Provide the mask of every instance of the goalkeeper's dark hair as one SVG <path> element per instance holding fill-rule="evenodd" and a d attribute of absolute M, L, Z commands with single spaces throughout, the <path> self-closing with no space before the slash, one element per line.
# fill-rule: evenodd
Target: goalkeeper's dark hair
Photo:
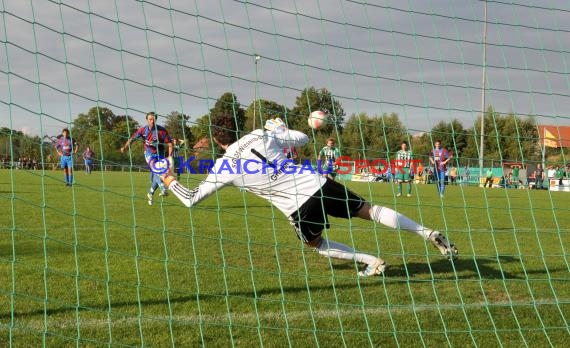
<path fill-rule="evenodd" d="M 234 143 L 238 138 L 238 131 L 236 122 L 235 118 L 231 115 L 226 113 L 215 114 L 212 118 L 211 129 L 211 134 L 216 140 L 222 144 L 227 145 Z"/>

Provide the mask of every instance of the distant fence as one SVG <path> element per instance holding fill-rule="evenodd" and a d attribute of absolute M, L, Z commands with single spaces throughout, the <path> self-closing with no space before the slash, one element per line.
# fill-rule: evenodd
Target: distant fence
<path fill-rule="evenodd" d="M 464 168 L 457 168 L 456 184 L 479 186 L 485 177 L 487 168 L 484 168 L 482 176 L 480 176 L 480 167 L 471 167 L 467 168 L 463 167 Z M 376 175 L 368 173 L 363 174 L 349 174 L 339 175 L 342 180 L 363 181 L 372 182 L 377 181 L 393 181 L 394 176 L 393 174 L 389 175 L 385 174 L 381 175 Z M 435 178 L 433 175 L 426 177 L 425 171 L 428 169 L 424 169 L 424 175 L 421 177 L 415 174 L 413 182 L 418 184 L 425 183 L 431 183 L 435 182 Z M 491 168 L 493 173 L 493 177 L 498 179 L 510 173 L 512 169 L 506 168 Z M 524 185 L 528 185 L 527 173 L 527 169 L 522 168 L 519 173 L 519 179 Z M 446 182 L 450 184 L 451 180 L 449 175 L 446 175 Z M 468 176 L 465 175 L 467 170 Z"/>
<path fill-rule="evenodd" d="M 12 168 L 18 170 L 61 170 L 59 162 L 57 163 L 49 163 L 41 162 L 37 163 L 7 162 L 2 162 L 0 165 L 0 169 L 8 169 Z M 148 172 L 149 170 L 146 165 L 142 165 L 116 164 L 104 164 L 102 165 L 98 163 L 92 166 L 92 170 L 95 171 L 103 170 L 104 171 L 123 171 Z M 86 171 L 86 165 L 82 162 L 80 163 L 75 163 L 73 166 L 74 170 L 79 171 Z"/>

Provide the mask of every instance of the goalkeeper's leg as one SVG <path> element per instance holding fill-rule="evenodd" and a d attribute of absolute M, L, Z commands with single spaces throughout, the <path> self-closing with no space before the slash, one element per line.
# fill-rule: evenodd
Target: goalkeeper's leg
<path fill-rule="evenodd" d="M 371 206 L 368 202 L 358 211 L 357 216 L 368 220 L 372 220 L 392 228 L 406 230 L 417 234 L 429 241 L 439 250 L 441 254 L 446 256 L 451 259 L 458 256 L 458 251 L 454 244 L 447 239 L 443 234 L 439 232 L 421 225 L 402 214 L 395 211 L 389 208 L 376 205 Z"/>
<path fill-rule="evenodd" d="M 386 263 L 380 258 L 364 253 L 359 252 L 344 244 L 320 237 L 310 242 L 305 242 L 306 245 L 314 248 L 320 255 L 331 258 L 349 260 L 353 260 L 357 262 L 367 264 L 366 268 L 358 273 L 359 276 L 364 277 L 379 275 L 383 273 L 386 267 Z"/>

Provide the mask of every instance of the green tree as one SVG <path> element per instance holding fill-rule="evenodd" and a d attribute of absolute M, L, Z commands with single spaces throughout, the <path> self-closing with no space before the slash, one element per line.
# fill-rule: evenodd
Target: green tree
<path fill-rule="evenodd" d="M 410 136 L 409 136 L 406 128 L 401 121 L 397 113 L 392 113 L 389 115 L 385 113 L 376 120 L 377 128 L 380 132 L 381 139 L 378 145 L 379 151 L 385 151 L 382 155 L 389 159 L 393 158 L 396 152 L 400 149 L 402 140 L 410 142 Z"/>
<path fill-rule="evenodd" d="M 87 113 L 81 113 L 74 119 L 71 134 L 74 139 L 78 142 L 80 147 L 79 152 L 81 152 L 89 145 L 96 154 L 96 158 L 106 163 L 102 165 L 113 164 L 126 161 L 130 156 L 134 163 L 140 164 L 145 161 L 142 152 L 142 145 L 136 144 L 132 144 L 130 153 L 120 154 L 119 149 L 130 136 L 136 131 L 139 126 L 138 122 L 129 116 L 117 116 L 109 108 L 96 106 L 91 108 Z"/>
<path fill-rule="evenodd" d="M 52 139 L 47 141 L 42 139 L 37 136 L 31 136 L 23 133 L 23 132 L 4 127 L 0 127 L 0 160 L 6 158 L 10 161 L 16 161 L 21 158 L 31 160 L 36 160 L 36 163 L 40 163 L 45 162 L 48 155 L 56 153 Z"/>
<path fill-rule="evenodd" d="M 99 146 L 101 143 L 102 147 L 102 152 L 98 158 L 115 163 L 117 162 L 124 163 L 127 159 L 136 164 L 144 164 L 145 162 L 143 151 L 144 151 L 142 141 L 138 141 L 131 145 L 131 152 L 123 154 L 118 150 L 126 141 L 130 137 L 137 131 L 140 126 L 139 123 L 130 116 L 126 115 L 114 116 L 112 131 L 101 132 L 100 141 L 94 148 L 95 152 L 100 151 Z"/>
<path fill-rule="evenodd" d="M 433 148 L 431 139 L 430 138 L 430 134 L 426 132 L 419 134 L 412 137 L 410 142 L 411 142 L 410 146 L 413 153 L 415 159 L 421 159 L 424 165 L 427 165 L 429 162 L 429 158 L 428 160 L 430 150 Z"/>
<path fill-rule="evenodd" d="M 338 133 L 342 133 L 344 121 L 345 112 L 340 102 L 333 96 L 331 92 L 324 88 L 318 90 L 314 87 L 310 87 L 303 90 L 300 95 L 296 99 L 295 107 L 291 111 L 291 115 L 287 118 L 286 122 L 290 128 L 295 129 L 308 134 L 312 132 L 307 122 L 309 115 L 314 111 L 320 110 L 324 112 L 328 115 L 328 121 L 326 126 L 318 132 L 325 134 L 325 137 L 330 136 L 337 137 Z"/>
<path fill-rule="evenodd" d="M 490 105 L 485 113 L 484 138 L 484 166 L 490 166 L 491 162 L 502 161 L 535 161 L 540 159 L 541 155 L 540 149 L 538 143 L 539 139 L 536 124 L 532 118 L 522 118 L 512 113 L 504 115 L 497 112 Z M 480 149 L 479 150 L 481 117 L 478 117 L 473 128 L 466 132 L 467 144 L 463 152 L 463 157 L 472 159 L 471 163 L 478 160 Z"/>
<path fill-rule="evenodd" d="M 24 157 L 30 159 L 35 159 L 37 160 L 41 158 L 41 152 L 40 148 L 42 143 L 38 136 L 31 137 L 27 135 L 20 136 L 20 141 L 19 156 Z"/>
<path fill-rule="evenodd" d="M 237 128 L 241 135 L 243 133 L 245 124 L 245 110 L 241 106 L 235 94 L 230 92 L 226 92 L 217 100 L 214 106 L 210 111 L 210 115 L 225 114 L 233 115 L 236 123 Z"/>
<path fill-rule="evenodd" d="M 211 124 L 210 119 L 210 115 L 206 114 L 196 120 L 190 128 L 194 138 L 194 142 L 198 142 L 200 140 L 205 137 L 210 137 L 210 128 Z"/>
<path fill-rule="evenodd" d="M 467 130 L 467 144 L 462 153 L 461 158 L 462 164 L 466 164 L 463 162 L 467 161 L 467 164 L 476 165 L 476 161 L 478 160 L 479 156 L 480 136 L 478 131 L 479 127 L 480 121 L 476 121 L 476 123 L 474 127 Z"/>
<path fill-rule="evenodd" d="M 16 158 L 18 158 L 21 138 L 25 136 L 23 132 L 15 130 L 5 127 L 0 127 L 0 155 L 4 156 L 10 156 L 12 152 Z"/>
<path fill-rule="evenodd" d="M 245 111 L 246 120 L 245 125 L 245 131 L 250 133 L 253 129 L 253 125 L 254 107 L 255 109 L 255 128 L 262 128 L 266 120 L 272 118 L 278 117 L 286 122 L 291 112 L 287 107 L 272 101 L 261 99 L 252 102 L 249 106 Z"/>
<path fill-rule="evenodd" d="M 189 143 L 193 142 L 192 132 L 190 126 L 188 125 L 189 117 L 188 116 L 176 111 L 172 111 L 171 113 L 166 116 L 166 120 L 164 126 L 167 130 L 171 138 L 182 139 Z"/>
<path fill-rule="evenodd" d="M 519 121 L 514 113 L 509 113 L 502 121 L 502 128 L 501 132 L 502 136 L 502 142 L 501 146 L 502 150 L 502 159 L 508 161 L 517 161 L 523 158 L 524 153 L 521 146 L 525 141 L 519 137 L 518 126 Z"/>
<path fill-rule="evenodd" d="M 351 114 L 344 126 L 343 131 L 341 147 L 343 155 L 349 156 L 352 158 L 357 158 L 362 155 L 366 156 L 366 150 L 369 146 L 370 137 L 368 135 L 371 126 L 371 118 L 365 113 L 357 114 Z"/>
<path fill-rule="evenodd" d="M 378 158 L 391 158 L 395 152 L 399 150 L 401 142 L 408 139 L 407 131 L 399 119 L 398 115 L 394 113 L 380 116 L 369 116 L 365 113 L 351 115 L 344 127 L 342 135 L 342 153 L 356 159 L 361 158 L 371 159 Z"/>
<path fill-rule="evenodd" d="M 214 159 L 218 157 L 223 151 L 221 151 L 211 138 L 211 125 L 210 114 L 206 114 L 196 120 L 196 122 L 191 127 L 191 132 L 193 135 L 195 140 L 189 144 L 187 148 L 191 154 L 196 155 L 198 160 L 201 159 Z M 193 146 L 204 138 L 208 138 L 209 151 L 193 152 Z M 195 161 L 196 164 L 199 161 Z"/>
<path fill-rule="evenodd" d="M 538 160 L 540 155 L 540 148 L 538 140 L 538 130 L 535 121 L 532 117 L 524 117 L 526 118 L 516 117 L 517 129 L 517 134 L 518 138 L 517 141 L 519 144 L 519 152 L 521 155 L 521 160 L 525 161 L 529 161 Z"/>
<path fill-rule="evenodd" d="M 101 131 L 111 131 L 115 125 L 116 117 L 114 113 L 109 108 L 94 106 L 85 114 L 81 113 L 74 119 L 71 131 L 71 136 L 79 141 L 79 139 L 91 139 L 94 133 Z"/>

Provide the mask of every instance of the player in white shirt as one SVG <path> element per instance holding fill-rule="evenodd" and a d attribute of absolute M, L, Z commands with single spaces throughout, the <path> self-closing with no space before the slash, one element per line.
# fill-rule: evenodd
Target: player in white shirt
<path fill-rule="evenodd" d="M 552 166 L 548 168 L 547 175 L 548 179 L 554 179 L 556 175 L 556 169 Z"/>
<path fill-rule="evenodd" d="M 358 275 L 364 277 L 382 274 L 386 266 L 382 259 L 368 254 L 359 252 L 348 246 L 322 237 L 322 231 L 329 227 L 327 215 L 344 218 L 358 217 L 380 223 L 395 229 L 399 228 L 413 232 L 430 241 L 441 253 L 449 258 L 455 258 L 458 254 L 456 247 L 441 233 L 420 225 L 403 215 L 389 208 L 371 204 L 339 183 L 333 181 L 287 159 L 282 150 L 286 146 L 300 147 L 306 144 L 309 140 L 306 134 L 292 130 L 288 130 L 280 119 L 270 120 L 265 125 L 266 131 L 258 129 L 238 139 L 233 116 L 223 114 L 213 117 L 211 128 L 214 141 L 225 151 L 225 155 L 217 160 L 206 179 L 191 191 L 167 174 L 161 176 L 165 184 L 187 207 L 192 207 L 226 185 L 233 185 L 265 199 L 281 211 L 288 217 L 298 236 L 308 246 L 314 248 L 322 256 L 356 261 L 368 265 Z"/>

